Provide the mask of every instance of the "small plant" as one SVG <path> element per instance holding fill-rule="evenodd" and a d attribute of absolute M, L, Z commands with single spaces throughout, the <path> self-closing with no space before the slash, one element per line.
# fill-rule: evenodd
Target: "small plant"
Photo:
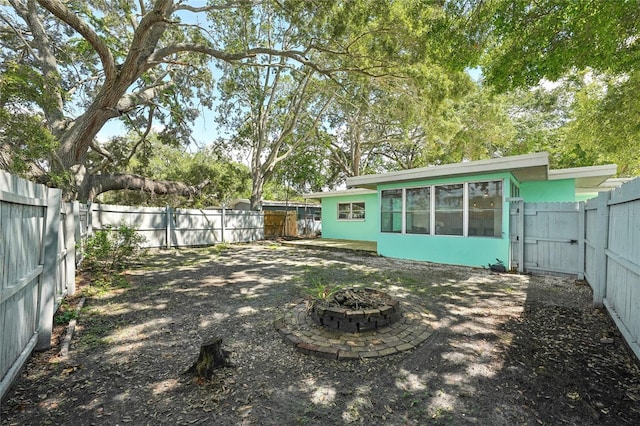
<path fill-rule="evenodd" d="M 136 233 L 134 229 L 122 223 L 117 229 L 108 226 L 98 231 L 87 240 L 84 249 L 84 257 L 83 262 L 84 268 L 93 272 L 96 276 L 96 281 L 104 281 L 108 283 L 112 283 L 114 274 L 124 270 L 143 255 L 142 245 L 145 241 L 145 238 Z"/>
<path fill-rule="evenodd" d="M 66 325 L 72 320 L 77 318 L 76 312 L 73 310 L 71 308 L 65 299 L 60 306 L 54 317 L 54 323 L 57 325 Z"/>
<path fill-rule="evenodd" d="M 320 280 L 313 282 L 312 287 L 305 289 L 305 291 L 309 298 L 308 308 L 311 309 L 315 306 L 319 304 L 325 304 L 331 300 L 337 291 L 338 292 L 343 287 L 339 286 L 331 286 L 324 284 Z"/>

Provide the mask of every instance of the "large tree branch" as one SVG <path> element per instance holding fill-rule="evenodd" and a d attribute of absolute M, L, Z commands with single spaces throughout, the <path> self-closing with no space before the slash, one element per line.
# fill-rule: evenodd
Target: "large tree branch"
<path fill-rule="evenodd" d="M 116 110 L 120 116 L 121 115 L 134 109 L 140 105 L 149 103 L 153 99 L 157 98 L 162 91 L 173 84 L 171 83 L 164 83 L 152 87 L 148 87 L 136 92 L 127 94 L 119 100 L 116 106 Z"/>
<path fill-rule="evenodd" d="M 155 64 L 149 66 L 150 59 L 157 47 L 158 42 L 165 30 L 165 26 L 168 22 L 168 18 L 173 11 L 173 2 L 170 0 L 156 0 L 151 10 L 143 16 L 134 32 L 131 44 L 132 48 L 130 49 L 120 72 L 120 78 L 126 81 L 132 81 L 139 76 L 141 72 L 154 66 Z"/>
<path fill-rule="evenodd" d="M 113 190 L 135 190 L 142 191 L 158 195 L 174 194 L 189 197 L 199 194 L 204 187 L 211 182 L 206 180 L 195 186 L 187 185 L 180 182 L 150 179 L 139 175 L 131 174 L 100 174 L 100 175 L 90 175 L 88 184 L 82 190 L 78 197 L 82 200 L 92 200 L 98 195 L 105 192 Z"/>
<path fill-rule="evenodd" d="M 116 74 L 116 66 L 113 56 L 109 47 L 91 27 L 75 13 L 70 10 L 59 0 L 37 0 L 39 4 L 48 10 L 48 11 L 82 35 L 96 51 L 101 61 L 105 74 L 106 80 L 111 80 L 115 78 Z"/>
<path fill-rule="evenodd" d="M 323 75 L 329 76 L 339 72 L 353 72 L 372 77 L 381 77 L 393 75 L 386 71 L 386 67 L 382 64 L 365 67 L 350 66 L 340 67 L 323 67 L 307 57 L 309 51 L 292 49 L 281 50 L 272 48 L 262 47 L 256 47 L 237 52 L 229 52 L 200 44 L 188 43 L 176 43 L 156 50 L 149 58 L 148 63 L 144 66 L 148 69 L 162 62 L 169 56 L 180 53 L 186 52 L 201 53 L 226 62 L 236 62 L 245 59 L 253 58 L 260 55 L 278 56 L 287 58 L 297 62 Z M 254 66 L 259 64 L 250 64 Z"/>

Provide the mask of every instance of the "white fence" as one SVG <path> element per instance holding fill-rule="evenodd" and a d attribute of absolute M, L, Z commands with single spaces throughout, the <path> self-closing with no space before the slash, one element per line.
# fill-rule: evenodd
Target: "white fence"
<path fill-rule="evenodd" d="M 609 193 L 601 193 L 598 198 L 588 201 L 585 206 L 586 218 L 586 249 L 585 276 L 593 288 L 595 305 L 604 305 L 635 354 L 640 358 L 640 179 L 636 179 Z"/>
<path fill-rule="evenodd" d="M 587 279 L 593 290 L 594 305 L 605 306 L 630 347 L 640 360 L 640 177 L 612 191 L 600 193 L 598 197 L 585 202 L 575 203 L 524 203 L 520 201 L 513 202 L 511 208 L 512 222 L 510 232 L 512 248 L 511 267 L 517 267 L 519 272 L 566 273 Z"/>
<path fill-rule="evenodd" d="M 90 204 L 87 211 L 89 234 L 96 230 L 105 229 L 109 226 L 116 228 L 123 223 L 127 226 L 134 229 L 146 239 L 145 247 L 171 247 L 204 246 L 224 242 L 246 242 L 264 239 L 264 218 L 262 212 L 248 211 L 240 211 L 221 209 L 210 210 L 192 209 L 178 209 L 154 207 L 137 207 L 95 204 Z"/>
<path fill-rule="evenodd" d="M 582 249 L 584 237 L 580 230 L 584 228 L 579 212 L 581 208 L 580 203 L 572 202 L 551 202 L 525 203 L 521 201 L 511 203 L 510 216 L 511 264 L 518 267 L 518 272 L 549 273 L 561 273 L 581 276 L 583 270 Z"/>
<path fill-rule="evenodd" d="M 75 249 L 73 205 L 61 204 L 61 191 L 35 184 L 0 171 L 0 379 L 0 398 L 6 392 L 33 349 L 47 349 L 50 345 L 54 313 L 60 300 L 68 293 L 74 293 L 75 271 Z"/>
<path fill-rule="evenodd" d="M 158 208 L 144 208 L 102 205 L 81 206 L 77 203 L 61 203 L 61 190 L 47 188 L 0 171 L 0 399 L 4 395 L 33 350 L 43 350 L 50 347 L 54 313 L 65 295 L 75 293 L 75 267 L 81 260 L 82 250 L 77 250 L 92 232 L 110 226 L 117 227 L 122 223 L 135 229 L 146 238 L 148 247 L 171 247 L 211 245 L 222 242 L 244 242 L 264 239 L 263 215 L 259 212 Z"/>

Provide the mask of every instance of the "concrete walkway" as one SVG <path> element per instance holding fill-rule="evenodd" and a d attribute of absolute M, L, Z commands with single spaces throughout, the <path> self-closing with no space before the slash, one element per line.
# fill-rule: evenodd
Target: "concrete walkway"
<path fill-rule="evenodd" d="M 376 255 L 377 253 L 377 242 L 373 241 L 362 241 L 322 238 L 309 238 L 311 239 L 285 240 L 281 241 L 282 245 L 296 246 L 317 249 L 328 249 L 361 252 Z"/>

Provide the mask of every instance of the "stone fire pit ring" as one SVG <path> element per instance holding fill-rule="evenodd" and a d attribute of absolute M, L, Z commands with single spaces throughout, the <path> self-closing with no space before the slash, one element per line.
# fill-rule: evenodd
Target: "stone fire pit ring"
<path fill-rule="evenodd" d="M 400 319 L 401 315 L 400 308 L 400 302 L 394 299 L 389 295 L 376 289 L 366 288 L 352 288 L 336 291 L 331 300 L 345 300 L 350 295 L 355 295 L 356 299 L 352 300 L 352 307 L 333 306 L 323 303 L 315 303 L 311 309 L 310 316 L 318 325 L 341 332 L 350 333 L 357 333 L 376 330 L 390 325 Z M 358 296 L 364 301 L 375 301 L 378 306 L 374 307 L 370 304 L 365 304 L 363 308 L 358 308 Z"/>

